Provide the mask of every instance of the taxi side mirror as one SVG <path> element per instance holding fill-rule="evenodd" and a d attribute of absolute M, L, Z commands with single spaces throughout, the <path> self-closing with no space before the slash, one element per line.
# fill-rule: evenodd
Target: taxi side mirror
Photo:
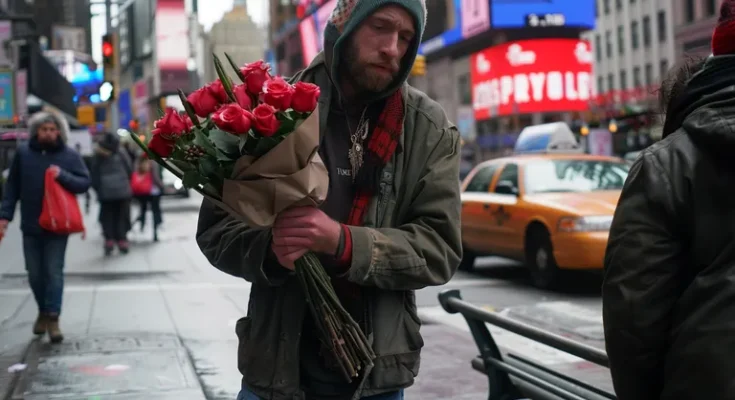
<path fill-rule="evenodd" d="M 499 181 L 496 185 L 495 189 L 495 193 L 500 194 L 504 194 L 518 196 L 518 190 L 512 182 L 507 180 L 502 180 L 504 181 Z"/>

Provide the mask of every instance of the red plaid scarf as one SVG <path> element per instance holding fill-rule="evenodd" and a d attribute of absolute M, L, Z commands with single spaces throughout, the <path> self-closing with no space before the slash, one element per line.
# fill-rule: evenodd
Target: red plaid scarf
<path fill-rule="evenodd" d="M 356 193 L 353 199 L 352 207 L 346 225 L 362 226 L 370 202 L 376 193 L 381 170 L 391 159 L 397 147 L 403 130 L 404 108 L 402 92 L 398 90 L 388 98 L 374 128 L 369 135 L 363 164 L 356 178 Z M 343 279 L 334 279 L 334 285 L 335 289 L 340 298 L 350 298 L 355 299 L 361 296 L 360 286 Z"/>
<path fill-rule="evenodd" d="M 390 161 L 398 145 L 403 129 L 404 105 L 401 91 L 399 90 L 388 98 L 374 128 L 369 136 L 363 165 L 360 169 L 356 178 L 357 191 L 353 201 L 352 207 L 347 224 L 358 226 L 363 224 L 368 205 L 375 193 L 378 178 L 383 166 Z"/>

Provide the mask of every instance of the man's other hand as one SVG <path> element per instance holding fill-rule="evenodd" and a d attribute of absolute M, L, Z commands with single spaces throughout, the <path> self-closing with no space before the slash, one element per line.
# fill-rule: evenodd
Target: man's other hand
<path fill-rule="evenodd" d="M 295 261 L 309 251 L 334 255 L 338 248 L 342 228 L 340 224 L 330 218 L 322 211 L 314 207 L 299 207 L 286 210 L 279 214 L 272 228 L 273 236 L 272 249 L 280 264 L 289 269 L 293 269 Z"/>
<path fill-rule="evenodd" d="M 57 178 L 60 174 L 61 170 L 59 166 L 53 165 L 52 164 L 49 168 L 53 173 L 54 178 Z"/>

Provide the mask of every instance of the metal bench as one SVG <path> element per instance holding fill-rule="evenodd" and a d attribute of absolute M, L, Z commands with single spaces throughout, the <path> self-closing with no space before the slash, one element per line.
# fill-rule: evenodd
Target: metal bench
<path fill-rule="evenodd" d="M 439 294 L 439 300 L 444 310 L 451 314 L 461 313 L 467 323 L 481 355 L 471 361 L 472 368 L 488 376 L 489 390 L 488 400 L 516 400 L 529 398 L 536 400 L 605 400 L 616 399 L 615 394 L 552 370 L 530 360 L 514 355 L 502 355 L 486 324 L 490 324 L 609 369 L 609 361 L 606 353 L 602 350 L 572 340 L 488 311 L 462 300 L 459 290 L 445 290 Z"/>

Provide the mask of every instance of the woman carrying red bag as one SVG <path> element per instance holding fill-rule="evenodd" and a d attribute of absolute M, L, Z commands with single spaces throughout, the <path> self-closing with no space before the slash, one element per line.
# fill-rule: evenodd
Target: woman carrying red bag
<path fill-rule="evenodd" d="M 30 285 L 39 309 L 39 315 L 33 327 L 33 333 L 39 335 L 48 333 L 52 343 L 59 343 L 64 339 L 59 326 L 59 316 L 61 312 L 64 278 L 63 273 L 68 236 L 62 229 L 52 231 L 44 228 L 40 222 L 44 205 L 47 200 L 45 179 L 47 171 L 64 190 L 74 194 L 83 194 L 90 185 L 89 173 L 81 156 L 75 151 L 66 145 L 66 134 L 67 126 L 62 118 L 48 112 L 40 112 L 32 116 L 28 124 L 31 137 L 28 143 L 20 147 L 14 156 L 6 185 L 6 189 L 0 208 L 0 232 L 5 232 L 9 222 L 13 220 L 17 203 L 22 203 L 20 228 L 23 234 L 23 246 L 26 268 Z"/>
<path fill-rule="evenodd" d="M 140 214 L 136 221 L 140 223 L 140 230 L 143 231 L 146 221 L 146 215 L 149 204 L 153 215 L 154 224 L 153 229 L 153 238 L 154 242 L 158 242 L 158 229 L 162 222 L 162 214 L 160 206 L 160 201 L 164 186 L 160 174 L 160 168 L 143 154 L 137 161 L 136 169 L 131 180 L 131 187 L 135 198 L 138 202 L 140 207 Z"/>

